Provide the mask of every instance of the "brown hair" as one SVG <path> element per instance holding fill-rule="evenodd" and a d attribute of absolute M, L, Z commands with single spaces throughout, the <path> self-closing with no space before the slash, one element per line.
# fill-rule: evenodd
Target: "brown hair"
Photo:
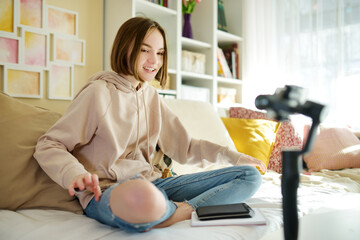
<path fill-rule="evenodd" d="M 139 17 L 135 17 L 126 21 L 119 29 L 115 38 L 112 49 L 111 56 L 111 69 L 119 74 L 129 75 L 133 75 L 137 80 L 144 82 L 144 80 L 140 78 L 136 69 L 136 64 L 140 51 L 141 46 L 147 33 L 156 29 L 159 30 L 164 40 L 164 47 L 163 64 L 159 71 L 155 77 L 159 81 L 161 86 L 165 86 L 166 82 L 167 74 L 167 62 L 168 58 L 167 51 L 166 37 L 164 29 L 160 25 L 160 24 L 153 20 L 148 18 Z M 129 49 L 132 49 L 129 58 L 128 62 L 128 53 Z"/>

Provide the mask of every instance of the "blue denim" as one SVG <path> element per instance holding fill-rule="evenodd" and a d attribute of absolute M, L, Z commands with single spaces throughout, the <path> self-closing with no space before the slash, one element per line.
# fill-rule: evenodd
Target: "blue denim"
<path fill-rule="evenodd" d="M 239 203 L 249 199 L 260 187 L 262 178 L 259 172 L 256 168 L 249 166 L 235 166 L 216 170 L 203 172 L 178 176 L 154 180 L 153 184 L 161 190 L 167 200 L 167 210 L 162 218 L 155 222 L 140 224 L 131 224 L 115 216 L 111 211 L 109 204 L 109 198 L 112 190 L 117 184 L 104 191 L 99 202 L 97 202 L 93 199 L 86 208 L 85 212 L 88 216 L 113 227 L 117 227 L 129 232 L 143 232 L 168 219 L 175 211 L 177 207 L 172 201 L 179 202 L 187 202 L 195 209 L 200 206 Z"/>
<path fill-rule="evenodd" d="M 158 179 L 153 182 L 158 188 L 164 190 L 171 201 L 181 202 L 186 201 L 195 209 L 200 206 L 216 205 L 225 204 L 240 203 L 251 197 L 257 191 L 261 184 L 262 179 L 260 173 L 256 168 L 249 166 L 235 166 L 216 170 L 172 177 L 164 179 Z"/>
<path fill-rule="evenodd" d="M 97 202 L 94 197 L 84 210 L 86 215 L 91 218 L 98 220 L 98 221 L 110 226 L 119 228 L 124 230 L 128 232 L 144 232 L 150 229 L 156 225 L 164 221 L 170 217 L 174 213 L 177 208 L 176 204 L 171 201 L 169 201 L 167 196 L 164 191 L 160 189 L 165 196 L 167 205 L 166 212 L 160 219 L 154 222 L 146 223 L 135 224 L 133 223 L 129 223 L 114 215 L 111 210 L 109 202 L 111 191 L 122 182 L 115 184 L 103 192 L 99 201 Z"/>

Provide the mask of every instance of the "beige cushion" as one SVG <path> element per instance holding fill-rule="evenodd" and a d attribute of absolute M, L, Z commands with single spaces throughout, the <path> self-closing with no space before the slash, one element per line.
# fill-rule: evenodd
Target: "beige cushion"
<path fill-rule="evenodd" d="M 51 126 L 60 118 L 60 114 L 39 108 L 23 103 L 0 92 L 0 156 L 0 174 L 1 178 L 0 185 L 1 192 L 0 203 L 0 208 L 12 210 L 36 208 L 66 210 L 77 213 L 82 213 L 81 207 L 76 199 L 68 195 L 67 191 L 51 180 L 39 166 L 33 155 L 37 140 Z"/>
<path fill-rule="evenodd" d="M 210 103 L 190 100 L 170 99 L 164 99 L 166 103 L 169 107 L 179 118 L 185 128 L 192 137 L 198 139 L 203 139 L 224 146 L 226 146 L 235 151 L 237 151 L 235 146 L 228 132 L 217 113 L 215 111 L 213 107 Z M 173 162 L 173 166 L 174 170 L 177 174 L 185 174 L 224 167 L 216 165 L 210 166 L 206 169 L 197 168 L 191 165 L 182 165 L 176 162 Z"/>
<path fill-rule="evenodd" d="M 227 130 L 221 120 L 221 119 L 215 111 L 213 107 L 210 103 L 197 101 L 188 100 L 172 99 L 164 99 L 166 103 L 170 108 L 179 118 L 182 123 L 190 135 L 194 138 L 207 140 L 211 142 L 216 143 L 223 146 L 227 146 L 236 152 L 236 148 Z"/>
<path fill-rule="evenodd" d="M 327 169 L 332 170 L 348 168 L 360 168 L 360 141 L 351 130 L 346 126 L 333 126 L 323 124 L 319 126 L 318 131 L 312 151 L 304 156 L 304 159 L 310 172 L 319 171 L 323 169 Z M 308 127 L 306 127 L 306 136 L 308 133 Z"/>

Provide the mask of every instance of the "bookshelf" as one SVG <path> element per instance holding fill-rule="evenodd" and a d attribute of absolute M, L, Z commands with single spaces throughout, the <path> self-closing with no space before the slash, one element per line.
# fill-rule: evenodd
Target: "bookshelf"
<path fill-rule="evenodd" d="M 164 7 L 146 0 L 104 0 L 104 61 L 103 65 L 105 70 L 110 70 L 110 53 L 113 40 L 120 25 L 128 19 L 135 16 L 142 16 L 149 17 L 159 22 L 166 29 L 169 52 L 169 64 L 170 90 L 159 90 L 159 93 L 165 95 L 172 95 L 177 98 L 185 98 L 182 95 L 182 86 L 189 86 L 205 88 L 209 90 L 210 94 L 209 100 L 212 105 L 217 108 L 227 108 L 238 105 L 242 103 L 242 88 L 243 78 L 241 73 L 237 79 L 218 76 L 217 69 L 217 47 L 221 47 L 237 44 L 240 51 L 240 59 L 239 63 L 242 69 L 243 62 L 241 57 L 243 45 L 242 30 L 242 0 L 222 0 L 224 8 L 227 26 L 227 32 L 218 29 L 218 0 L 207 0 L 197 4 L 191 18 L 191 22 L 193 34 L 193 39 L 182 37 L 183 17 L 181 10 L 181 0 L 168 0 L 168 7 Z M 181 62 L 182 54 L 182 50 L 190 51 L 202 54 L 206 56 L 205 69 L 205 73 L 196 73 L 182 70 Z M 217 94 L 219 88 L 225 88 L 236 89 L 236 103 L 232 104 L 221 104 L 217 102 Z"/>

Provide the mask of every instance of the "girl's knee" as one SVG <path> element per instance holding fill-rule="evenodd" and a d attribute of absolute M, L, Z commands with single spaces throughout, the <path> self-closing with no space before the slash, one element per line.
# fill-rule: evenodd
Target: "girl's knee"
<path fill-rule="evenodd" d="M 262 183 L 262 176 L 257 168 L 249 166 L 250 167 L 251 167 L 249 171 L 250 171 L 249 175 L 248 176 L 248 181 L 250 181 L 253 187 L 253 194 L 259 189 Z"/>
<path fill-rule="evenodd" d="M 144 223 L 157 221 L 159 219 L 165 214 L 166 210 L 166 201 L 165 197 L 159 189 L 154 186 L 150 181 L 137 179 L 122 183 L 112 190 L 110 197 L 110 207 L 114 215 L 127 222 L 132 223 Z"/>
<path fill-rule="evenodd" d="M 262 181 L 262 176 L 260 172 L 257 168 L 251 166 L 247 166 L 249 167 L 248 172 L 249 170 L 249 174 L 248 175 L 252 178 L 255 183 L 257 183 L 257 185 L 260 185 Z"/>
<path fill-rule="evenodd" d="M 256 189 L 259 188 L 262 182 L 262 176 L 257 168 L 247 165 L 240 165 L 242 166 L 237 166 L 241 168 L 241 172 L 242 172 L 240 179 L 241 178 L 252 184 Z"/>

